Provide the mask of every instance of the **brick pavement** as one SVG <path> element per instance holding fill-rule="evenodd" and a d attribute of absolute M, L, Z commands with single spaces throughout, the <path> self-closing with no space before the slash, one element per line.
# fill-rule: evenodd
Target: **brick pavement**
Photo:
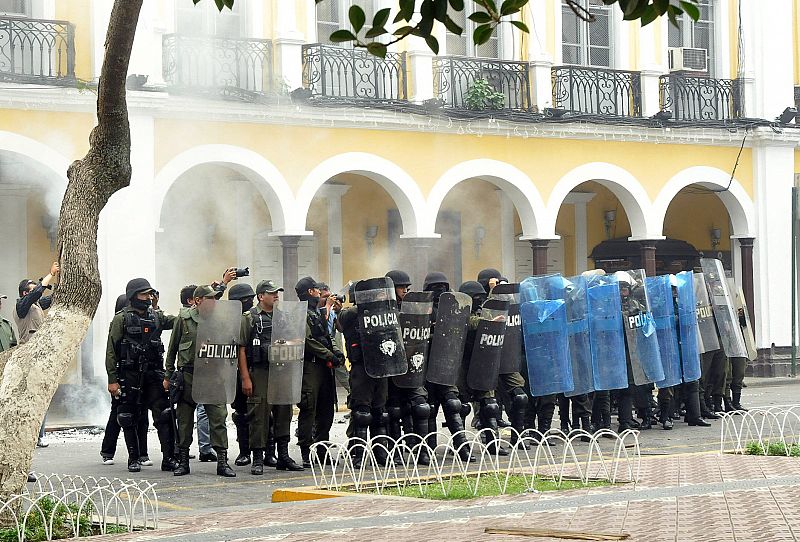
<path fill-rule="evenodd" d="M 800 459 L 794 458 L 721 455 L 709 453 L 643 458 L 640 483 L 617 486 L 499 497 L 489 497 L 457 502 L 428 501 L 406 498 L 378 498 L 362 496 L 299 503 L 271 504 L 245 510 L 168 518 L 171 524 L 154 533 L 136 533 L 112 538 L 125 541 L 164 540 L 177 542 L 283 540 L 290 542 L 318 540 L 416 542 L 439 539 L 449 542 L 479 540 L 542 540 L 546 539 L 483 534 L 486 527 L 533 527 L 630 534 L 632 540 L 661 541 L 771 541 L 797 540 L 800 535 Z"/>

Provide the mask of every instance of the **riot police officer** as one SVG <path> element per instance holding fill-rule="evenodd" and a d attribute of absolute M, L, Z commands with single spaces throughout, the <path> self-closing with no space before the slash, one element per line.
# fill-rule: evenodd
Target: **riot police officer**
<path fill-rule="evenodd" d="M 146 416 L 149 409 L 152 413 L 162 450 L 161 470 L 172 471 L 177 466 L 174 459 L 174 436 L 167 395 L 162 385 L 164 377 L 162 330 L 172 328 L 175 320 L 152 308 L 153 289 L 145 278 L 137 278 L 127 282 L 126 293 L 129 305 L 115 315 L 110 325 L 106 358 L 106 368 L 108 376 L 108 391 L 118 400 L 117 419 L 122 429 L 129 454 L 128 463 L 128 472 L 140 472 L 140 445 L 137 427 L 142 416 Z"/>
<path fill-rule="evenodd" d="M 249 442 L 249 430 L 247 414 L 247 398 L 242 391 L 241 382 L 241 372 L 237 378 L 237 386 L 235 399 L 231 405 L 233 410 L 232 419 L 236 428 L 237 440 L 239 447 L 239 453 L 234 462 L 238 466 L 245 466 L 251 463 L 251 452 Z M 243 314 L 247 313 L 253 306 L 256 294 L 250 284 L 242 283 L 232 286 L 228 291 L 228 299 L 240 301 L 242 305 L 242 310 Z M 273 449 L 272 460 L 274 467 L 274 451 Z M 270 455 L 268 451 L 264 453 L 269 457 Z"/>
<path fill-rule="evenodd" d="M 310 451 L 312 445 L 329 439 L 329 432 L 333 422 L 336 393 L 333 368 L 344 363 L 344 355 L 335 345 L 328 330 L 327 323 L 317 309 L 319 302 L 320 293 L 315 280 L 308 276 L 300 279 L 294 287 L 299 300 L 308 302 L 306 338 L 301 401 L 299 404 L 298 429 L 297 435 L 304 467 L 311 468 Z"/>
<path fill-rule="evenodd" d="M 246 403 L 248 408 L 246 417 L 249 421 L 250 446 L 253 454 L 252 475 L 263 475 L 264 453 L 268 444 L 269 420 L 272 413 L 274 420 L 274 439 L 277 445 L 277 458 L 274 465 L 279 470 L 299 471 L 304 469 L 290 457 L 288 450 L 292 414 L 291 405 L 270 405 L 268 401 L 269 363 L 269 348 L 272 342 L 272 322 L 274 308 L 283 289 L 270 280 L 263 280 L 257 285 L 255 293 L 259 303 L 243 313 L 240 334 L 239 367 L 242 383 L 242 390 L 247 399 Z"/>

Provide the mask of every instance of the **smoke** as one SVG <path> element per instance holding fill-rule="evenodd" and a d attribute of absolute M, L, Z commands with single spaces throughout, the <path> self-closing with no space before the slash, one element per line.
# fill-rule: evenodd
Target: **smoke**
<path fill-rule="evenodd" d="M 79 385 L 71 384 L 63 384 L 59 389 L 50 410 L 51 414 L 57 415 L 59 419 L 63 419 L 69 423 L 77 423 L 84 425 L 104 427 L 108 419 L 111 401 L 110 395 L 102 381 L 95 382 L 83 382 Z"/>

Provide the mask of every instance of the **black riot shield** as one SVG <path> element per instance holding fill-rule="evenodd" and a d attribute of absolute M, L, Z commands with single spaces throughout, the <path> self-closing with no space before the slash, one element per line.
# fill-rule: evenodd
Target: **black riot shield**
<path fill-rule="evenodd" d="M 499 374 L 506 374 L 519 372 L 523 359 L 524 347 L 522 333 L 520 310 L 520 285 L 516 283 L 510 284 L 505 283 L 496 285 L 489 294 L 489 299 L 499 299 L 509 303 L 505 332 L 505 337 L 500 360 Z"/>
<path fill-rule="evenodd" d="M 386 277 L 380 277 L 359 281 L 355 287 L 355 297 L 358 309 L 359 327 L 365 372 L 372 378 L 381 378 L 405 374 L 408 369 L 405 350 L 403 345 L 394 285 L 391 279 Z"/>
<path fill-rule="evenodd" d="M 447 292 L 440 295 L 436 319 L 431 335 L 431 345 L 428 358 L 427 381 L 436 384 L 451 386 L 456 384 L 462 360 L 466 339 L 468 319 L 471 312 L 472 300 L 469 295 L 458 292 Z"/>
<path fill-rule="evenodd" d="M 708 290 L 721 343 L 726 355 L 730 357 L 749 357 L 740 326 L 737 312 L 734 308 L 733 297 L 729 290 L 722 262 L 718 259 L 706 258 L 701 258 L 700 262 Z"/>
<path fill-rule="evenodd" d="M 721 347 L 717 333 L 714 316 L 709 297 L 705 279 L 703 273 L 694 273 L 693 277 L 698 333 L 698 339 L 700 354 L 720 349 Z"/>
<path fill-rule="evenodd" d="M 467 378 L 467 383 L 470 388 L 477 391 L 491 391 L 496 389 L 505 337 L 506 323 L 508 315 L 509 302 L 496 299 L 486 300 L 483 306 L 477 328 Z"/>
<path fill-rule="evenodd" d="M 195 359 L 192 386 L 192 400 L 198 404 L 230 404 L 235 398 L 238 363 L 238 353 L 239 331 L 242 316 L 241 303 L 237 301 L 206 299 L 198 309 L 199 319 L 197 329 Z"/>
<path fill-rule="evenodd" d="M 424 386 L 427 363 L 428 350 L 431 336 L 431 323 L 430 316 L 432 312 L 433 296 L 432 292 L 408 292 L 404 298 L 401 306 L 400 319 L 403 341 L 409 370 L 403 375 L 396 376 L 392 378 L 393 383 L 400 388 L 418 388 Z"/>

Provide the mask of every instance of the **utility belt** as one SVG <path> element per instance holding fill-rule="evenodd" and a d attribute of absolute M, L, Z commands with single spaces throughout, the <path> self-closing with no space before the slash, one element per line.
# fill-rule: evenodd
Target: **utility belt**
<path fill-rule="evenodd" d="M 118 370 L 154 371 L 163 370 L 163 366 L 160 361 L 144 360 L 146 361 L 129 359 L 123 359 L 118 362 L 117 366 Z"/>
<path fill-rule="evenodd" d="M 186 373 L 194 375 L 193 374 L 194 370 L 194 366 L 190 366 L 183 366 L 178 368 L 177 371 L 178 372 Z"/>

